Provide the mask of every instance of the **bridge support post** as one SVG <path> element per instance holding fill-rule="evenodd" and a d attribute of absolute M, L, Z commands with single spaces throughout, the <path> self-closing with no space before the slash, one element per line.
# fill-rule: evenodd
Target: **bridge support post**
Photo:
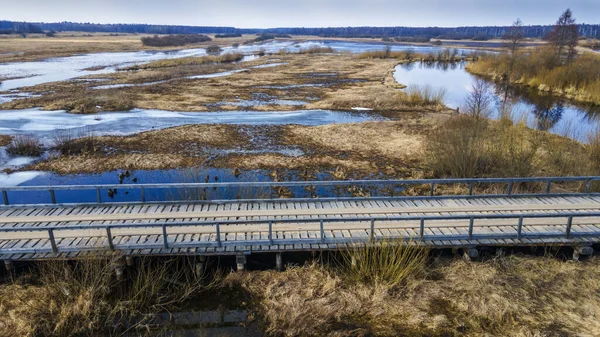
<path fill-rule="evenodd" d="M 199 261 L 195 266 L 195 274 L 196 278 L 200 279 L 201 278 L 204 276 L 206 261 L 206 257 L 205 256 L 201 256 L 199 257 Z"/>
<path fill-rule="evenodd" d="M 245 255 L 237 255 L 236 258 L 237 271 L 244 271 L 245 269 L 247 260 Z"/>
<path fill-rule="evenodd" d="M 4 260 L 4 263 L 6 271 L 11 272 L 15 269 L 13 262 L 10 260 Z"/>
<path fill-rule="evenodd" d="M 579 261 L 580 256 L 587 256 L 591 255 L 595 252 L 594 251 L 593 247 L 589 246 L 580 246 L 576 247 L 573 247 L 573 260 L 575 261 Z"/>
<path fill-rule="evenodd" d="M 275 258 L 276 256 L 276 268 L 278 271 L 282 271 L 283 269 L 283 261 L 282 254 L 281 252 L 277 252 Z"/>
<path fill-rule="evenodd" d="M 470 261 L 473 259 L 478 257 L 479 255 L 479 251 L 475 248 L 473 247 L 463 248 L 463 257 L 466 261 Z"/>

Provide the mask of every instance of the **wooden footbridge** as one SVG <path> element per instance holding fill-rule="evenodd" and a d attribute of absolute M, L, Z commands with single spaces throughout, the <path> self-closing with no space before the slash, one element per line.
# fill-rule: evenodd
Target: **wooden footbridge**
<path fill-rule="evenodd" d="M 406 243 L 444 248 L 472 248 L 480 246 L 515 246 L 568 245 L 589 253 L 591 245 L 600 242 L 600 194 L 591 191 L 599 177 L 562 177 L 550 178 L 334 181 L 173 184 L 101 185 L 87 186 L 35 186 L 2 188 L 3 204 L 0 208 L 0 259 L 7 261 L 58 258 L 75 258 L 84 251 L 119 251 L 126 255 L 241 255 L 259 252 L 276 252 L 336 250 L 349 244 L 365 244 L 386 240 L 402 240 Z M 397 195 L 371 197 L 303 198 L 287 199 L 146 201 L 146 191 L 159 189 L 294 188 L 348 188 L 354 186 L 380 186 L 394 187 L 396 191 L 407 191 L 412 187 L 418 187 L 428 195 L 418 196 Z M 121 190 L 136 190 L 141 199 L 137 202 L 111 203 L 102 200 L 103 192 L 117 188 Z M 11 195 L 26 191 L 36 191 L 47 194 L 50 202 L 37 204 L 26 203 L 15 205 L 10 202 Z M 97 197 L 93 203 L 62 203 L 56 197 L 72 191 L 88 191 Z M 502 187 L 502 192 L 475 194 L 486 186 Z M 537 193 L 518 193 L 524 185 Z M 451 191 L 455 195 L 443 195 L 444 190 Z"/>

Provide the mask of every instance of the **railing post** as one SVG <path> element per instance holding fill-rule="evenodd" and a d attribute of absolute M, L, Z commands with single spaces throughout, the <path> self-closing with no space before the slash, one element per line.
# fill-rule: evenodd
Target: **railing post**
<path fill-rule="evenodd" d="M 144 203 L 146 202 L 145 194 L 145 190 L 142 186 L 141 191 L 141 202 Z"/>
<path fill-rule="evenodd" d="M 56 204 L 56 202 L 55 191 L 52 189 L 50 189 L 49 192 L 50 192 L 51 200 L 52 204 Z"/>
<path fill-rule="evenodd" d="M 435 183 L 431 183 L 431 187 L 430 196 L 434 196 L 435 187 Z"/>
<path fill-rule="evenodd" d="M 221 237 L 220 232 L 220 224 L 218 223 L 216 223 L 216 229 L 217 245 L 218 247 L 222 247 Z"/>
<path fill-rule="evenodd" d="M 370 236 L 369 241 L 372 242 L 374 241 L 375 236 L 374 229 L 375 225 L 375 221 L 376 220 L 372 219 L 370 221 Z"/>
<path fill-rule="evenodd" d="M 470 217 L 469 222 L 469 240 L 472 240 L 474 227 L 474 217 Z"/>
<path fill-rule="evenodd" d="M 513 182 L 512 181 L 508 183 L 507 191 L 507 195 L 511 195 L 512 193 L 513 186 Z"/>
<path fill-rule="evenodd" d="M 552 181 L 549 179 L 547 182 L 546 189 L 545 193 L 548 194 L 550 194 Z"/>
<path fill-rule="evenodd" d="M 273 223 L 274 222 L 270 221 L 268 230 L 269 230 L 268 234 L 268 238 L 271 245 L 273 245 Z"/>
<path fill-rule="evenodd" d="M 420 240 L 423 240 L 424 238 L 425 220 L 425 219 L 423 216 L 420 220 L 420 230 L 419 234 Z"/>
<path fill-rule="evenodd" d="M 324 227 L 324 222 L 321 218 L 320 223 L 320 237 L 321 243 L 323 243 L 325 242 Z"/>
<path fill-rule="evenodd" d="M 471 182 L 469 185 L 469 196 L 472 196 L 473 194 L 473 190 L 474 184 Z"/>
<path fill-rule="evenodd" d="M 568 218 L 566 230 L 566 238 L 569 239 L 571 238 L 571 230 L 572 226 L 573 216 L 569 216 Z"/>
<path fill-rule="evenodd" d="M 163 237 L 164 248 L 168 249 L 168 239 L 166 225 L 162 225 L 162 229 Z"/>
<path fill-rule="evenodd" d="M 590 179 L 589 178 L 586 182 L 586 184 L 585 188 L 584 193 L 589 193 L 589 192 L 591 188 L 591 184 L 592 180 Z"/>
<path fill-rule="evenodd" d="M 106 231 L 108 243 L 110 250 L 114 250 L 113 236 L 112 235 L 110 226 L 108 226 L 107 228 L 106 226 Z"/>
<path fill-rule="evenodd" d="M 522 230 L 524 218 L 523 216 L 520 216 L 518 220 L 517 237 L 517 238 L 519 241 L 522 237 Z"/>
<path fill-rule="evenodd" d="M 52 228 L 49 228 L 48 231 L 49 238 L 51 243 L 53 253 L 56 254 L 59 252 L 58 247 L 56 243 L 55 237 Z"/>
<path fill-rule="evenodd" d="M 7 191 L 3 190 L 2 193 L 3 197 L 4 205 L 9 205 L 9 201 Z"/>
<path fill-rule="evenodd" d="M 102 200 L 100 188 L 96 188 L 97 201 L 98 203 L 102 203 Z"/>

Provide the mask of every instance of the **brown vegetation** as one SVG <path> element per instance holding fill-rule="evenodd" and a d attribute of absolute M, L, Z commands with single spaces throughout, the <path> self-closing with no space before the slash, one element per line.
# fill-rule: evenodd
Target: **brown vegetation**
<path fill-rule="evenodd" d="M 511 256 L 474 263 L 442 258 L 435 261 L 421 273 L 413 274 L 398 285 L 348 282 L 347 276 L 315 264 L 290 268 L 281 274 L 273 271 L 230 274 L 226 280 L 234 284 L 241 284 L 253 297 L 253 305 L 264 320 L 269 334 L 287 336 L 370 336 L 541 336 L 596 335 L 600 333 L 600 304 L 599 261 L 595 259 L 582 263 L 570 263 L 551 258 Z"/>
<path fill-rule="evenodd" d="M 514 123 L 508 118 L 497 121 L 463 115 L 453 117 L 439 127 L 428 140 L 426 156 L 430 159 L 431 168 L 435 176 L 460 177 L 573 176 L 595 175 L 600 167 L 597 155 L 599 146 L 597 142 L 585 145 L 567 138 L 528 128 L 524 123 Z"/>
<path fill-rule="evenodd" d="M 24 156 L 35 157 L 39 156 L 44 152 L 44 148 L 36 138 L 30 135 L 15 135 L 11 140 L 6 147 L 6 151 L 9 155 L 16 156 Z"/>
<path fill-rule="evenodd" d="M 11 141 L 12 140 L 12 136 L 4 135 L 0 135 L 0 146 L 4 146 L 8 145 Z"/>
<path fill-rule="evenodd" d="M 203 275 L 195 276 L 190 260 L 175 259 L 168 261 L 141 259 L 121 283 L 114 279 L 114 268 L 123 263 L 120 257 L 91 256 L 71 263 L 64 261 L 42 262 L 34 273 L 26 276 L 33 278 L 33 282 L 23 279 L 13 283 L 0 285 L 0 336 L 59 336 L 63 337 L 76 336 L 121 335 L 128 327 L 129 323 L 133 323 L 135 330 L 142 328 L 149 323 L 145 315 L 173 308 L 203 291 L 210 288 L 211 284 L 203 281 Z"/>
<path fill-rule="evenodd" d="M 597 75 L 600 71 L 600 56 L 592 53 L 585 53 L 566 63 L 558 56 L 553 48 L 542 47 L 534 50 L 520 53 L 514 56 L 506 54 L 486 54 L 477 62 L 468 64 L 466 69 L 472 73 L 483 76 L 490 77 L 497 81 L 507 80 L 516 85 L 524 85 L 536 88 L 542 91 L 549 92 L 582 102 L 600 104 L 600 80 Z"/>
<path fill-rule="evenodd" d="M 276 170 L 280 169 L 322 171 L 334 170 L 339 167 L 350 174 L 359 176 L 381 172 L 391 177 L 410 177 L 420 174 L 421 152 L 424 136 L 445 115 L 406 113 L 399 121 L 373 122 L 354 124 L 337 124 L 321 126 L 269 126 L 191 125 L 142 133 L 124 137 L 94 137 L 95 151 L 72 151 L 70 145 L 62 156 L 39 163 L 26 169 L 48 170 L 64 173 L 95 172 L 122 169 L 155 169 L 191 167 L 203 164 L 212 166 L 228 168 Z M 273 153 L 275 149 L 297 148 L 306 154 L 297 157 Z M 213 155 L 221 150 L 240 150 L 266 151 L 253 154 L 231 154 Z M 88 138 L 72 141 L 76 149 L 91 143 Z M 256 138 L 263 139 L 270 145 L 267 149 L 251 140 Z"/>
<path fill-rule="evenodd" d="M 211 38 L 205 35 L 195 34 L 180 34 L 178 35 L 171 35 L 161 36 L 155 35 L 151 37 L 142 37 L 141 41 L 144 46 L 160 47 L 183 46 L 189 44 L 193 44 L 211 41 L 213 40 Z"/>
<path fill-rule="evenodd" d="M 156 68 L 160 68 L 180 66 L 201 65 L 206 64 L 227 63 L 240 61 L 245 56 L 240 53 L 228 53 L 223 55 L 215 56 L 189 57 L 173 59 L 167 59 L 148 63 L 136 66 L 126 69 L 127 70 L 147 69 Z"/>

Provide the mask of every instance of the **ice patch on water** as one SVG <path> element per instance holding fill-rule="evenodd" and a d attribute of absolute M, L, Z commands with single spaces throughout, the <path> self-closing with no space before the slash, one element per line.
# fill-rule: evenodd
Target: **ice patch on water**
<path fill-rule="evenodd" d="M 18 186 L 37 177 L 47 174 L 45 172 L 35 171 L 26 171 L 24 172 L 19 172 L 7 174 L 5 173 L 0 173 L 0 187 L 7 187 Z"/>

